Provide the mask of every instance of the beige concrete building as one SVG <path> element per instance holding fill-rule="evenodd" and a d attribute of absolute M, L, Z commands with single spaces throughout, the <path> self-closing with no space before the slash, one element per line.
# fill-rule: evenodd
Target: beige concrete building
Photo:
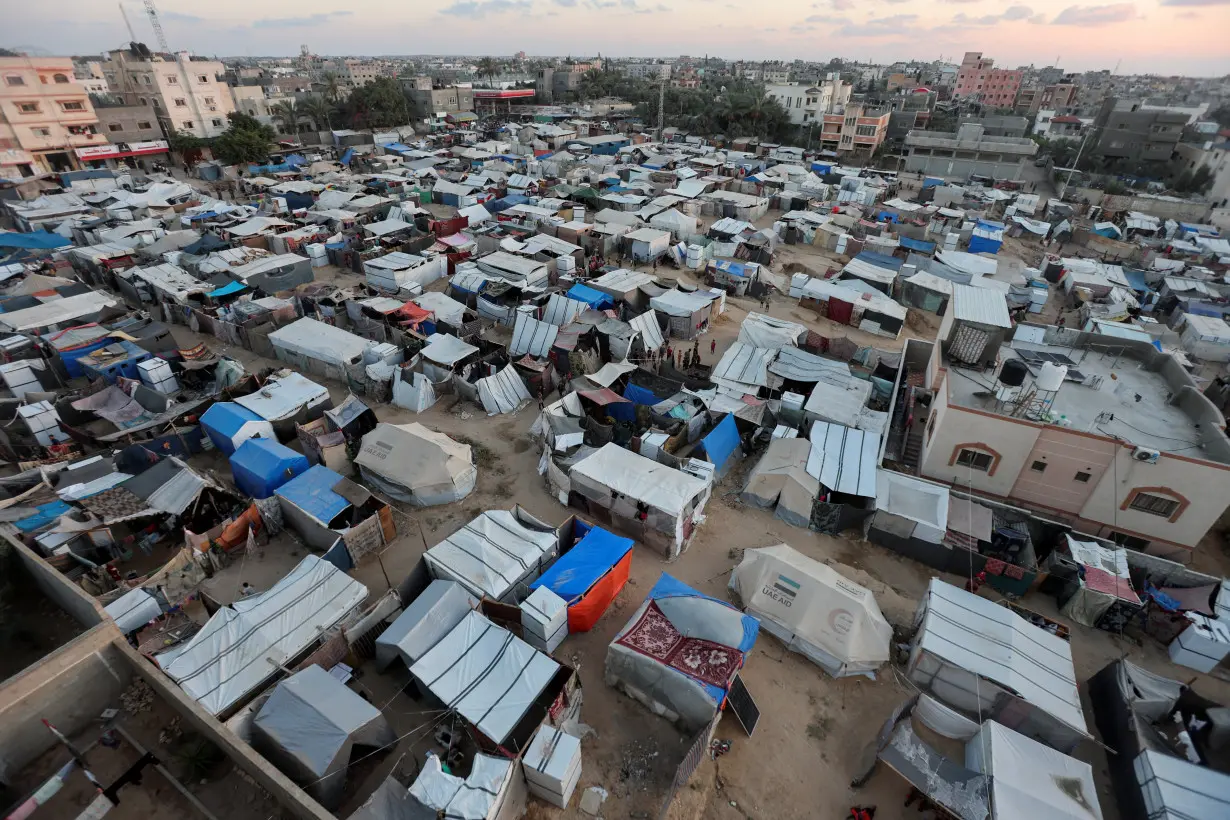
<path fill-rule="evenodd" d="M 225 81 L 225 68 L 221 62 L 193 57 L 184 52 L 172 55 L 136 53 L 132 50 L 111 51 L 102 69 L 112 93 L 121 95 L 128 104 L 154 106 L 165 134 L 184 131 L 203 138 L 216 137 L 228 128 L 227 115 L 235 110 L 232 94 Z"/>
<path fill-rule="evenodd" d="M 1018 326 L 1013 329 L 979 324 L 977 315 L 954 303 L 944 319 L 926 369 L 924 385 L 931 395 L 929 408 L 916 410 L 915 436 L 920 436 L 919 472 L 924 477 L 1023 506 L 1084 532 L 1184 563 L 1230 504 L 1230 448 L 1221 414 L 1177 361 L 1144 342 L 1125 341 L 1067 329 Z M 1046 367 L 1046 363 L 1068 367 L 1065 372 Z M 1021 382 L 1009 372 L 1024 374 Z"/>
<path fill-rule="evenodd" d="M 86 89 L 75 79 L 72 60 L 67 57 L 0 57 L 0 177 L 19 178 L 51 172 L 73 170 L 80 167 L 76 151 L 107 144 L 107 138 L 97 131 L 98 120 Z"/>

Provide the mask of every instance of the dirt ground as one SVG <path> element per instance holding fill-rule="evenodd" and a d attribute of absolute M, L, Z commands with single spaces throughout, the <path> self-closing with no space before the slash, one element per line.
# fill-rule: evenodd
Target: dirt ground
<path fill-rule="evenodd" d="M 724 717 L 716 736 L 731 741 L 730 753 L 704 765 L 682 793 L 671 817 L 715 820 L 845 818 L 851 805 L 878 805 L 877 820 L 919 816 L 901 806 L 909 788 L 892 772 L 880 771 L 859 791 L 848 787 L 858 755 L 896 704 L 912 693 L 888 667 L 873 681 L 864 678 L 836 680 L 762 633 L 742 675 L 763 714 L 754 737 L 748 738 L 731 716 Z M 592 632 L 568 637 L 555 655 L 577 667 L 584 687 L 582 718 L 596 733 L 585 740 L 580 790 L 595 784 L 612 793 L 603 808 L 604 818 L 656 818 L 676 765 L 687 749 L 688 738 L 602 682 L 606 646 L 661 573 L 668 572 L 702 591 L 724 598 L 736 550 L 785 542 L 816 559 L 833 561 L 857 580 L 873 586 L 890 621 L 908 621 L 932 574 L 927 568 L 868 542 L 817 534 L 789 526 L 768 514 L 735 502 L 741 470 L 736 470 L 716 490 L 705 521 L 687 552 L 671 565 L 641 546 L 635 552 L 629 585 Z M 475 492 L 458 503 L 418 511 L 396 504 L 399 537 L 376 562 L 359 567 L 353 574 L 376 596 L 408 573 L 425 550 L 483 511 L 518 504 L 545 521 L 558 522 L 571 513 L 545 491 L 536 469 L 538 453 L 528 434 L 537 408 L 489 418 L 480 407 L 448 398 L 419 417 L 389 404 L 373 407 L 382 422 L 419 422 L 448 434 L 481 443 L 486 449 Z M 1079 681 L 1125 654 L 1154 671 L 1182 680 L 1196 679 L 1195 688 L 1207 697 L 1230 703 L 1230 684 L 1171 665 L 1159 645 L 1136 646 L 1107 634 L 1076 626 L 1072 637 Z M 373 702 L 384 706 L 400 735 L 430 724 L 418 703 L 397 692 L 409 676 L 402 667 L 382 674 L 364 668 L 354 686 L 367 689 Z M 776 297 L 769 313 L 803 323 L 823 335 L 843 335 L 883 349 L 900 348 L 908 336 L 933 337 L 935 316 L 911 323 L 896 341 L 832 325 L 784 297 Z M 357 795 L 338 815 L 344 817 L 390 770 L 413 774 L 416 737 L 410 737 L 395 751 L 354 772 Z M 730 299 L 727 314 L 701 342 L 703 362 L 712 364 L 732 342 L 747 311 L 759 309 L 754 300 Z M 1105 777 L 1105 752 L 1088 742 L 1076 754 L 1095 766 L 1104 817 L 1119 816 Z M 174 325 L 173 331 L 183 347 L 202 341 L 256 369 L 277 364 Z M 275 580 L 281 562 L 295 563 L 297 556 L 274 554 L 294 544 L 268 547 L 258 589 Z M 580 818 L 577 793 L 569 810 L 563 812 L 532 801 L 531 818 Z M 1023 605 L 1055 617 L 1053 601 L 1031 594 Z M 357 282 L 358 276 L 335 270 L 317 269 L 340 283 Z M 345 398 L 344 386 L 329 384 L 335 403 Z M 709 353 L 709 338 L 717 339 L 716 357 Z"/>

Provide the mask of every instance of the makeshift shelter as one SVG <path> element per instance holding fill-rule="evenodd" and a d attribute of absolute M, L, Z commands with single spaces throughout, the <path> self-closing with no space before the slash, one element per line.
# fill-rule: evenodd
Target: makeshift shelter
<path fill-rule="evenodd" d="M 778 638 L 790 649 L 804 655 L 834 677 L 858 675 L 874 676 L 874 671 L 890 659 L 892 628 L 882 614 L 871 591 L 852 582 L 828 566 L 804 555 L 788 545 L 782 544 L 771 547 L 745 550 L 742 562 L 733 570 L 729 586 L 738 593 L 745 611 L 756 616 L 764 630 Z"/>
<path fill-rule="evenodd" d="M 324 806 L 335 808 L 342 802 L 348 767 L 356 747 L 381 748 L 396 742 L 397 735 L 381 712 L 320 666 L 311 663 L 303 670 L 280 682 L 256 715 L 252 724 L 252 745 Z"/>
<path fill-rule="evenodd" d="M 1065 619 L 1096 628 L 1109 613 L 1113 614 L 1110 624 L 1116 623 L 1114 613 L 1134 615 L 1143 607 L 1143 602 L 1132 586 L 1126 550 L 1074 538 L 1069 532 L 1062 535 L 1062 546 L 1054 550 L 1048 560 L 1051 579 L 1050 586 L 1059 588 L 1057 599 L 1060 613 Z"/>
<path fill-rule="evenodd" d="M 274 425 L 275 431 L 279 431 L 288 436 L 294 429 L 295 423 L 313 420 L 320 417 L 323 412 L 331 407 L 332 400 L 328 388 L 310 380 L 296 372 L 287 369 L 270 376 L 256 392 L 236 397 L 235 402 Z"/>
<path fill-rule="evenodd" d="M 711 317 L 713 297 L 704 292 L 686 292 L 678 290 L 669 290 L 650 298 L 650 306 L 656 311 L 668 317 L 668 333 L 673 338 L 688 340 L 698 337 L 707 327 Z"/>
<path fill-rule="evenodd" d="M 460 623 L 467 613 L 478 606 L 478 600 L 473 597 L 459 584 L 450 580 L 436 579 L 402 611 L 389 627 L 375 639 L 375 652 L 377 667 L 382 670 L 400 657 L 408 669 Z"/>
<path fill-rule="evenodd" d="M 200 420 L 201 426 L 216 448 L 228 456 L 233 455 L 240 446 L 249 439 L 258 437 L 276 441 L 276 436 L 272 424 L 243 406 L 233 402 L 219 402 L 214 404 L 202 415 Z"/>
<path fill-rule="evenodd" d="M 347 479 L 322 464 L 315 464 L 304 472 L 288 481 L 275 491 L 282 514 L 290 528 L 296 531 L 311 548 L 330 551 L 340 539 L 348 544 L 362 531 L 359 525 L 365 524 L 374 516 L 378 518 L 386 505 L 374 498 L 365 487 Z M 380 521 L 377 531 L 385 531 L 385 538 L 392 538 L 394 534 L 389 517 L 388 522 Z"/>
<path fill-rule="evenodd" d="M 952 549 L 943 543 L 949 526 L 950 493 L 947 487 L 920 480 L 894 471 L 876 469 L 876 510 L 869 522 L 867 539 L 930 566 L 947 567 Z"/>
<path fill-rule="evenodd" d="M 742 502 L 764 509 L 776 509 L 775 515 L 793 526 L 808 527 L 811 519 L 812 508 L 819 491 L 819 480 L 808 473 L 807 466 L 813 443 L 804 438 L 780 438 L 771 440 L 767 450 L 748 476 L 747 482 L 739 497 Z"/>
<path fill-rule="evenodd" d="M 476 611 L 470 611 L 454 629 L 411 667 L 411 674 L 421 687 L 447 708 L 458 712 L 485 737 L 498 746 L 509 745 L 510 739 L 525 742 L 541 717 L 530 728 L 525 720 L 534 716 L 531 710 L 561 668 L 559 664 Z"/>
<path fill-rule="evenodd" d="M 526 782 L 519 772 L 515 757 L 480 754 L 473 756 L 470 774 L 463 779 L 444 771 L 439 756 L 430 755 L 407 793 L 412 806 L 410 815 L 405 820 L 435 820 L 440 817 L 449 820 L 514 820 L 523 816 L 526 810 L 527 792 Z M 380 820 L 403 820 L 385 817 Z"/>
<path fill-rule="evenodd" d="M 229 459 L 236 486 L 245 494 L 255 499 L 269 498 L 281 485 L 310 468 L 310 464 L 305 456 L 271 439 L 256 438 L 244 442 Z"/>
<path fill-rule="evenodd" d="M 993 720 L 986 720 L 965 748 L 965 767 L 988 776 L 993 820 L 1036 820 L 1041 817 L 1056 820 L 1099 820 L 1102 816 L 1092 771 L 1089 764 L 1057 751 L 1012 730 Z"/>
<path fill-rule="evenodd" d="M 1006 607 L 933 578 L 915 620 L 918 627 L 905 673 L 923 691 L 964 714 L 1011 721 L 1016 730 L 1061 751 L 1070 752 L 1088 733 L 1077 689 L 1071 649 L 1067 641 L 1035 625 Z"/>
<path fill-rule="evenodd" d="M 397 425 L 382 422 L 372 431 L 363 437 L 360 450 L 354 462 L 364 479 L 395 499 L 419 506 L 430 506 L 453 502 L 465 497 L 473 490 L 477 474 L 470 448 L 419 424 Z"/>
<path fill-rule="evenodd" d="M 157 665 L 209 713 L 218 716 L 279 672 L 280 666 L 299 654 L 366 600 L 368 589 L 320 557 L 309 555 L 267 591 L 240 599 L 218 610 L 200 631 L 189 640 L 154 657 Z"/>
<path fill-rule="evenodd" d="M 506 414 L 512 413 L 531 400 L 530 394 L 522 378 L 511 363 L 493 375 L 478 380 L 475 384 L 480 402 L 489 415 Z"/>
<path fill-rule="evenodd" d="M 162 609 L 157 599 L 146 589 L 139 587 L 129 591 L 105 607 L 106 612 L 122 633 L 129 634 L 138 631 L 150 622 L 162 615 Z"/>
<path fill-rule="evenodd" d="M 334 379 L 345 380 L 349 368 L 362 362 L 364 352 L 369 344 L 368 340 L 344 330 L 309 317 L 303 317 L 268 334 L 268 339 L 278 359 L 300 370 L 314 372 Z"/>
<path fill-rule="evenodd" d="M 612 442 L 574 464 L 569 475 L 572 493 L 581 498 L 590 517 L 600 516 L 618 523 L 623 530 L 636 534 L 639 540 L 661 552 L 668 560 L 677 557 L 694 532 L 696 516 L 701 514 L 712 488 L 708 482 L 625 449 Z"/>
<path fill-rule="evenodd" d="M 706 596 L 663 572 L 643 602 L 616 635 L 607 650 L 604 681 L 686 731 L 693 732 L 707 726 L 725 705 L 727 694 L 755 641 L 759 624 L 753 616 L 743 614 L 728 603 Z"/>
<path fill-rule="evenodd" d="M 566 552 L 539 578 L 530 585 L 531 590 L 546 587 L 566 602 L 568 607 L 567 619 L 569 633 L 588 631 L 592 629 L 628 581 L 634 544 L 632 540 L 615 535 L 599 527 L 591 527 L 573 548 Z"/>
<path fill-rule="evenodd" d="M 555 530 L 518 507 L 508 510 L 486 511 L 425 552 L 424 559 L 432 577 L 456 581 L 473 597 L 514 602 L 528 594 L 528 586 L 558 554 L 558 540 Z"/>
<path fill-rule="evenodd" d="M 422 812 L 415 813 L 421 805 L 399 781 L 390 774 L 351 816 L 346 820 L 418 820 Z"/>

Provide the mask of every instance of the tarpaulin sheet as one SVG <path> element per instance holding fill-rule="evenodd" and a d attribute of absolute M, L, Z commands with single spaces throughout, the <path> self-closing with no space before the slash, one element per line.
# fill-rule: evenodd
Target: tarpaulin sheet
<path fill-rule="evenodd" d="M 593 527 L 574 547 L 562 556 L 539 578 L 530 585 L 532 590 L 544 585 L 570 604 L 584 595 L 610 570 L 632 551 L 634 544 L 633 540 L 618 536 L 599 527 Z"/>
<path fill-rule="evenodd" d="M 585 302 L 592 307 L 600 310 L 614 306 L 614 299 L 609 295 L 589 287 L 583 284 L 577 283 L 567 292 L 567 296 L 571 299 Z"/>
<path fill-rule="evenodd" d="M 719 474 L 723 472 L 729 459 L 740 449 L 740 439 L 733 414 L 727 414 L 701 441 L 705 454 L 717 469 Z"/>
<path fill-rule="evenodd" d="M 659 403 L 663 400 L 648 390 L 640 386 L 632 384 L 628 384 L 624 390 L 623 397 L 634 404 L 652 406 Z"/>
<path fill-rule="evenodd" d="M 904 236 L 899 236 L 899 242 L 902 247 L 922 253 L 930 253 L 934 251 L 936 247 L 936 243 L 917 240 Z"/>
<path fill-rule="evenodd" d="M 71 240 L 57 234 L 43 231 L 37 231 L 28 233 L 18 233 L 8 232 L 0 233 L 0 248 L 10 248 L 36 250 L 52 249 L 74 244 Z"/>

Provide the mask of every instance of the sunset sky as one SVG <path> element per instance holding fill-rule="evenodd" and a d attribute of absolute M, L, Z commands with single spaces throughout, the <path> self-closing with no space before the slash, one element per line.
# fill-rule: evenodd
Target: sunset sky
<path fill-rule="evenodd" d="M 219 56 L 291 55 L 304 43 L 320 54 L 510 54 L 522 49 L 530 54 L 644 56 L 711 55 L 734 59 L 824 59 L 839 57 L 882 62 L 909 58 L 958 60 L 965 50 L 983 51 L 1001 66 L 1057 64 L 1070 71 L 1116 67 L 1122 72 L 1215 76 L 1230 73 L 1230 0 L 1150 0 L 1074 6 L 1067 0 L 1021 3 L 986 0 L 817 0 L 445 0 L 425 10 L 420 5 L 354 0 L 342 6 L 316 0 L 269 0 L 265 2 L 157 0 L 162 22 L 172 48 Z M 6 2 L 2 46 L 58 54 L 96 53 L 125 44 L 128 38 L 117 4 L 98 0 L 60 0 L 54 3 Z M 130 0 L 125 4 L 138 37 L 153 45 L 156 40 L 141 5 Z"/>

